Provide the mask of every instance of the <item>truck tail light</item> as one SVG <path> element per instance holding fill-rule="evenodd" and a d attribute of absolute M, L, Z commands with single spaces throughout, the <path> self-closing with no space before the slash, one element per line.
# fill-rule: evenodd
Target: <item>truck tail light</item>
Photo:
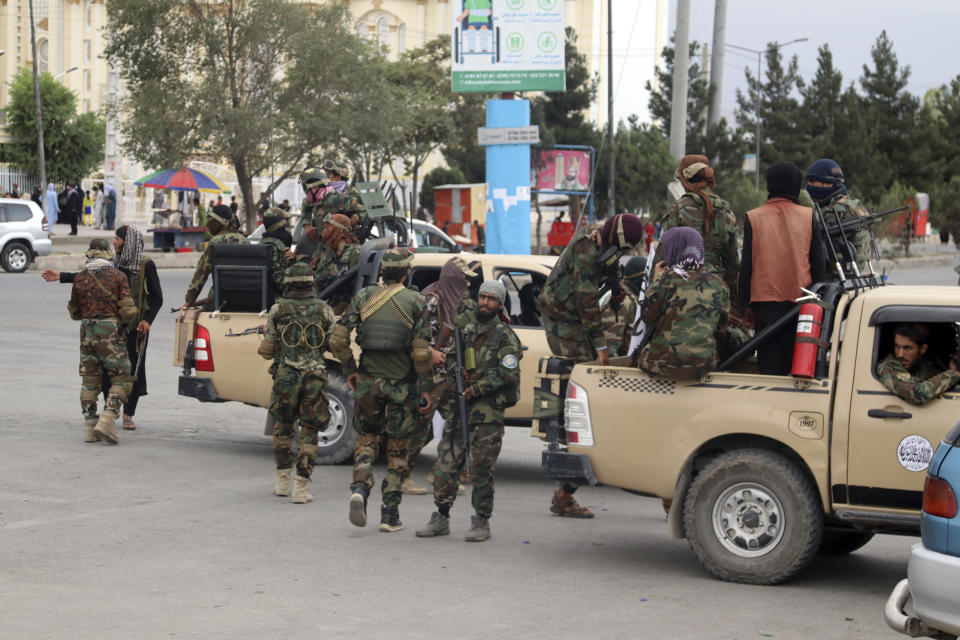
<path fill-rule="evenodd" d="M 210 343 L 210 335 L 208 329 L 198 323 L 195 328 L 193 347 L 195 366 L 196 371 L 214 372 L 214 365 Z"/>
<path fill-rule="evenodd" d="M 566 398 L 564 404 L 564 427 L 568 444 L 576 444 L 580 446 L 594 446 L 594 441 L 590 417 L 588 397 L 586 391 L 572 381 L 568 383 Z"/>
<path fill-rule="evenodd" d="M 941 478 L 928 476 L 925 481 L 922 510 L 927 514 L 950 519 L 957 515 L 958 507 L 955 494 L 949 483 Z"/>

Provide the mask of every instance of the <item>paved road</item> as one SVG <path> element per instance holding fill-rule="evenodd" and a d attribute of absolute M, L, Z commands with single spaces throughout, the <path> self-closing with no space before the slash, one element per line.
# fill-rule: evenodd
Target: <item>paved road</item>
<path fill-rule="evenodd" d="M 205 405 L 176 395 L 176 371 L 170 364 L 173 320 L 164 312 L 152 332 L 149 369 L 150 395 L 141 401 L 136 434 L 122 433 L 120 447 L 83 444 L 78 402 L 77 327 L 66 315 L 67 286 L 44 283 L 34 274 L 0 274 L 3 368 L 0 377 L 0 513 L 0 638 L 276 638 L 293 636 L 395 638 L 447 637 L 476 638 L 898 638 L 882 623 L 881 608 L 892 586 L 904 575 L 911 538 L 880 536 L 855 554 L 840 558 L 817 557 L 811 568 L 788 585 L 770 588 L 721 583 L 704 574 L 684 541 L 667 538 L 660 503 L 607 488 L 583 489 L 578 496 L 599 514 L 593 521 L 562 520 L 547 513 L 552 485 L 538 474 L 540 445 L 522 429 L 509 429 L 497 474 L 497 497 L 490 541 L 479 545 L 462 542 L 471 510 L 466 495 L 455 505 L 451 537 L 417 540 L 411 530 L 427 520 L 433 507 L 428 496 L 406 496 L 400 512 L 408 529 L 392 535 L 351 526 L 346 518 L 350 467 L 318 467 L 311 488 L 316 502 L 301 507 L 272 496 L 273 470 L 270 441 L 261 435 L 264 410 L 233 404 Z M 160 272 L 170 307 L 183 293 L 190 275 L 182 269 Z M 910 273 L 911 278 L 954 284 L 953 272 Z"/>

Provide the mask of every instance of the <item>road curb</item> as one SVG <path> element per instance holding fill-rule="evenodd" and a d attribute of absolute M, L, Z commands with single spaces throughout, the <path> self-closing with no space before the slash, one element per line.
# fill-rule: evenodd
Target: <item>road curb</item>
<path fill-rule="evenodd" d="M 31 271 L 50 269 L 61 271 L 75 271 L 81 269 L 85 261 L 83 253 L 57 253 L 47 256 L 38 257 L 29 267 Z M 200 256 L 199 252 L 180 253 L 146 252 L 145 256 L 154 261 L 158 268 L 194 268 Z"/>

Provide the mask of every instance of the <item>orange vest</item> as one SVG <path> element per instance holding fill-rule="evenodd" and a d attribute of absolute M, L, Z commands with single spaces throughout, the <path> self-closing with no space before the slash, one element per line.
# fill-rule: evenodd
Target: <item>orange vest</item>
<path fill-rule="evenodd" d="M 812 281 L 809 259 L 812 237 L 812 210 L 784 198 L 773 198 L 763 205 L 747 213 L 752 232 L 752 271 L 750 291 L 750 302 L 792 301 L 803 295 L 800 287 L 808 287 Z"/>

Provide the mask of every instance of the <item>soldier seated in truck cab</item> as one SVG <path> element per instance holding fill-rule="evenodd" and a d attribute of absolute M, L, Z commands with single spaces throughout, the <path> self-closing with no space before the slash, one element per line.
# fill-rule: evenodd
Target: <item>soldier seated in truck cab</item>
<path fill-rule="evenodd" d="M 655 266 L 651 284 L 647 289 L 641 315 L 650 333 L 650 339 L 642 348 L 638 361 L 639 367 L 650 375 L 686 379 L 699 378 L 715 368 L 718 362 L 717 349 L 718 334 L 727 323 L 730 306 L 730 291 L 722 279 L 704 269 L 704 250 L 703 239 L 695 229 L 688 227 L 675 227 L 665 233 L 659 246 L 665 259 Z"/>
<path fill-rule="evenodd" d="M 950 357 L 947 370 L 940 370 L 932 360 L 932 353 L 928 355 L 931 331 L 929 325 L 921 323 L 900 323 L 893 328 L 894 342 L 893 352 L 886 356 L 877 366 L 877 375 L 882 384 L 899 397 L 912 404 L 920 406 L 928 403 L 957 384 L 959 380 L 957 355 Z"/>

